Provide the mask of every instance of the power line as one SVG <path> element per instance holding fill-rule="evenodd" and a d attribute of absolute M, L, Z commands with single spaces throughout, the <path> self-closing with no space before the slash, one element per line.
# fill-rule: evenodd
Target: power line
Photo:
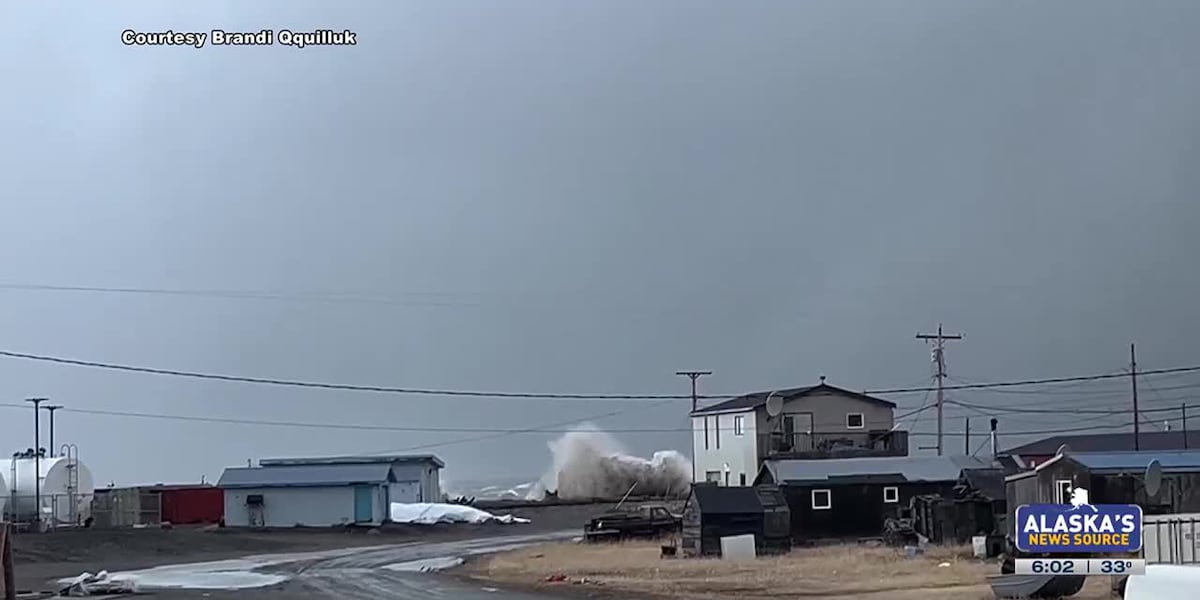
<path fill-rule="evenodd" d="M 91 286 L 76 286 L 2 283 L 0 290 L 29 291 L 80 292 L 107 294 L 128 294 L 145 295 L 236 299 L 296 301 L 300 302 L 372 304 L 410 306 L 465 307 L 482 306 L 478 303 L 454 302 L 442 300 L 411 300 L 388 296 L 338 293 L 293 293 L 257 290 L 202 289 Z M 419 292 L 408 295 L 430 298 L 453 298 L 451 293 Z"/>
<path fill-rule="evenodd" d="M 1096 375 L 1033 379 L 1010 381 L 965 384 L 945 386 L 941 389 L 948 390 L 984 389 L 1038 385 L 1085 381 L 1094 381 L 1128 377 L 1128 373 L 1107 373 Z M 1139 376 L 1200 372 L 1200 366 L 1189 366 L 1172 368 L 1137 371 Z M 925 387 L 926 388 L 901 388 L 870 390 L 863 393 L 872 394 L 889 394 L 918 393 L 938 389 Z"/>
<path fill-rule="evenodd" d="M 606 400 L 676 400 L 691 399 L 691 395 L 647 394 L 634 395 L 626 394 L 575 394 L 477 391 L 414 388 L 331 383 L 229 375 L 126 365 L 93 361 L 81 360 L 0 350 L 0 357 L 4 357 L 84 367 L 148 374 L 242 383 L 334 390 L 416 395 L 499 398 Z M 712 399 L 728 399 L 732 396 L 706 396 Z"/>
<path fill-rule="evenodd" d="M 999 413 L 1042 414 L 1063 414 L 1063 409 L 1046 409 L 999 407 L 990 407 L 961 401 L 949 400 L 948 402 L 962 407 Z M 1129 409 L 1070 409 L 1071 414 L 1125 415 L 1130 413 Z M 1138 412 L 1142 413 L 1175 412 L 1181 410 L 1178 406 L 1153 409 L 1143 409 Z M 1193 405 L 1188 405 L 1188 408 L 1200 407 L 1200 403 Z"/>
<path fill-rule="evenodd" d="M 504 398 L 607 400 L 690 400 L 692 395 L 652 394 L 595 394 L 508 392 L 414 388 L 334 383 L 232 375 L 138 366 L 19 352 L 0 349 L 0 357 L 108 370 L 231 382 L 334 390 L 416 395 Z M 964 384 L 943 386 L 942 390 L 985 389 L 1111 379 L 1128 375 L 1105 373 L 1097 375 Z M 1139 371 L 1139 376 L 1200 372 L 1200 365 Z M 883 389 L 863 392 L 867 394 L 887 394 L 918 393 L 936 391 L 936 386 Z M 697 395 L 698 399 L 717 400 L 731 399 L 738 396 L 728 395 Z"/>
<path fill-rule="evenodd" d="M 100 409 L 60 408 L 64 412 L 89 415 L 220 424 L 341 430 L 352 430 L 409 433 L 415 432 L 430 433 L 499 433 L 506 434 L 530 432 L 563 433 L 574 431 L 574 429 L 546 429 L 552 427 L 566 427 L 570 425 L 664 405 L 668 401 L 659 401 L 636 409 L 613 411 L 588 417 L 572 419 L 564 422 L 522 429 L 420 426 L 399 426 L 356 424 L 343 424 L 220 417 Z M 617 433 L 667 433 L 691 431 L 691 428 L 665 428 L 609 429 L 605 431 Z M 814 427 L 835 427 L 844 425 L 842 421 L 814 423 Z M 0 403 L 1 408 L 28 409 L 26 405 L 11 403 Z M 902 415 L 898 419 L 929 408 L 925 407 Z M 733 431 L 732 426 L 717 429 L 726 432 Z"/>
<path fill-rule="evenodd" d="M 661 406 L 667 402 L 663 401 L 642 406 L 635 409 L 621 410 L 539 426 L 519 429 L 442 427 L 392 426 L 264 420 L 155 413 L 93 409 L 63 408 L 63 412 L 101 416 L 163 420 L 218 424 L 340 430 L 351 430 L 408 433 L 488 433 L 483 437 L 435 443 L 421 447 L 428 447 L 482 440 L 524 433 L 565 433 L 578 431 L 567 426 Z M 1122 424 L 1029 431 L 1007 431 L 1005 435 L 1035 435 L 1127 427 L 1128 423 Z M 603 430 L 610 433 L 676 433 L 691 432 L 691 428 L 641 428 L 633 429 L 613 428 Z M 895 418 L 900 419 L 931 409 L 933 404 L 900 415 Z M 11 403 L 0 403 L 1 408 L 28 409 L 26 405 Z M 909 432 L 909 436 L 936 436 L 935 432 Z M 717 431 L 734 432 L 731 426 Z M 831 422 L 823 425 L 833 426 L 843 424 Z M 952 431 L 949 435 L 961 435 Z"/>

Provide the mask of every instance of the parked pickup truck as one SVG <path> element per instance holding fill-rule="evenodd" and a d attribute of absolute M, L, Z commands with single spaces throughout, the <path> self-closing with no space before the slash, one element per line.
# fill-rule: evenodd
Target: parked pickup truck
<path fill-rule="evenodd" d="M 664 505 L 644 505 L 636 508 L 611 510 L 592 519 L 584 528 L 584 541 L 604 541 L 634 538 L 653 538 L 680 532 L 682 521 L 681 515 L 671 513 Z"/>

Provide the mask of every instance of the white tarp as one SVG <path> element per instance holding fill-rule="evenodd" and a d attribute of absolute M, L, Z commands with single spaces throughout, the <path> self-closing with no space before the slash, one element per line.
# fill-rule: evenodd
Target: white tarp
<path fill-rule="evenodd" d="M 1133 575 L 1128 578 L 1124 595 L 1124 600 L 1194 600 L 1197 596 L 1197 590 L 1200 586 L 1200 566 L 1188 566 L 1160 564 L 1147 566 L 1145 575 Z"/>
<path fill-rule="evenodd" d="M 429 503 L 392 503 L 390 507 L 390 518 L 393 523 L 408 524 L 465 523 L 474 524 L 479 524 L 491 522 L 506 523 L 529 523 L 529 520 L 508 515 L 498 516 L 470 506 L 451 504 Z"/>

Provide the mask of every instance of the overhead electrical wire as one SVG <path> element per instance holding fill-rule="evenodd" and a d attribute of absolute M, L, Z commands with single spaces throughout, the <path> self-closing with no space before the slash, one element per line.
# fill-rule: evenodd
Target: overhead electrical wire
<path fill-rule="evenodd" d="M 136 418 L 233 425 L 267 426 L 332 430 L 350 430 L 407 433 L 480 433 L 497 434 L 482 437 L 448 442 L 453 443 L 466 442 L 524 433 L 568 433 L 577 429 L 565 428 L 571 425 L 606 418 L 638 410 L 653 408 L 653 403 L 633 409 L 616 411 L 539 426 L 519 429 L 416 426 L 393 426 L 358 424 L 344 424 L 233 418 L 95 409 L 60 408 L 60 412 L 127 418 Z M 1033 431 L 1004 431 L 1004 435 L 1025 435 L 1123 427 L 1127 424 Z M 678 433 L 694 431 L 690 428 L 668 428 L 604 429 L 611 433 Z M 29 405 L 10 403 L 0 403 L 0 408 L 7 408 L 29 410 Z M 932 407 L 926 406 L 900 415 L 895 419 L 901 419 L 928 410 Z M 909 436 L 937 436 L 932 432 L 909 432 Z M 717 431 L 733 431 L 732 427 L 713 428 Z M 963 433 L 945 432 L 946 436 L 959 435 Z M 833 427 L 833 423 L 823 424 Z M 445 442 L 440 442 L 432 445 L 440 445 Z"/>
<path fill-rule="evenodd" d="M 1125 373 L 1107 373 L 1096 375 L 1032 379 L 1022 380 L 951 385 L 942 387 L 943 391 L 977 389 L 986 389 L 1035 385 L 1045 385 L 1070 382 L 1097 381 L 1109 379 L 1130 377 Z M 1161 375 L 1196 372 L 1200 372 L 1200 366 L 1188 366 L 1171 368 L 1138 371 L 1138 376 Z M 925 392 L 932 388 L 894 388 L 865 391 L 869 394 L 893 394 Z"/>
<path fill-rule="evenodd" d="M 230 382 L 334 390 L 413 395 L 501 398 L 604 400 L 690 400 L 692 395 L 668 394 L 603 394 L 547 393 L 458 390 L 349 384 L 219 374 L 203 372 L 138 366 L 98 361 L 76 359 L 6 350 L 0 350 L 0 357 L 108 370 Z M 1097 375 L 961 384 L 942 387 L 944 391 L 1039 385 L 1069 382 L 1104 380 L 1128 375 L 1107 373 Z M 1200 365 L 1139 371 L 1139 376 L 1200 372 Z M 875 390 L 862 392 L 868 394 L 900 394 L 934 391 L 935 386 Z M 732 399 L 737 395 L 698 395 L 697 399 L 716 400 Z"/>

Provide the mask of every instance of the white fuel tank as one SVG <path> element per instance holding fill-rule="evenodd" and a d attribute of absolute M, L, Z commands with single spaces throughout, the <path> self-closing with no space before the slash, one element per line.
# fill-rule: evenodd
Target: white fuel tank
<path fill-rule="evenodd" d="M 6 483 L 6 478 L 9 476 L 4 473 L 0 473 L 0 521 L 4 521 L 6 514 L 7 504 L 9 500 L 9 492 Z"/>
<path fill-rule="evenodd" d="M 40 492 L 42 520 L 58 524 L 81 524 L 90 514 L 91 504 L 94 493 L 94 482 L 90 470 L 76 458 L 61 457 L 13 458 L 4 472 L 8 488 L 9 510 L 14 520 L 29 521 L 37 514 L 37 501 L 38 491 L 35 478 L 35 462 L 40 463 Z"/>

